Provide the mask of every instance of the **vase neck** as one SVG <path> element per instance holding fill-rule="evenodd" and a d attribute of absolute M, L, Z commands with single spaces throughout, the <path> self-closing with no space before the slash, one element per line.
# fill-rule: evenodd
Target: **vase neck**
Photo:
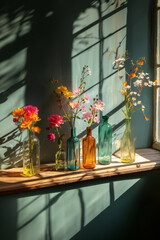
<path fill-rule="evenodd" d="M 102 116 L 102 123 L 108 123 L 108 116 Z"/>
<path fill-rule="evenodd" d="M 33 132 L 28 129 L 27 131 L 27 135 L 30 136 L 34 136 L 35 134 L 35 132 Z"/>
<path fill-rule="evenodd" d="M 71 128 L 71 137 L 76 137 L 76 128 Z"/>
<path fill-rule="evenodd" d="M 127 131 L 131 130 L 131 118 L 126 118 L 126 129 Z"/>
<path fill-rule="evenodd" d="M 91 136 L 92 134 L 92 127 L 87 127 L 87 136 Z"/>

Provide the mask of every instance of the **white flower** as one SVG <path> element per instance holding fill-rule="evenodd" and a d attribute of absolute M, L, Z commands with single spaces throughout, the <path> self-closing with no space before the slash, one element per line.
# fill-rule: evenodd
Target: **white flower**
<path fill-rule="evenodd" d="M 133 92 L 130 92 L 130 95 L 133 95 Z"/>
<path fill-rule="evenodd" d="M 120 63 L 119 67 L 122 68 L 125 66 L 121 64 Z"/>
<path fill-rule="evenodd" d="M 141 104 L 141 101 L 138 101 L 137 104 Z"/>
<path fill-rule="evenodd" d="M 139 92 L 137 95 L 138 96 L 140 96 Z"/>
<path fill-rule="evenodd" d="M 137 96 L 137 92 L 133 92 L 135 96 L 136 94 Z"/>
<path fill-rule="evenodd" d="M 142 105 L 142 109 L 145 109 L 145 107 L 146 106 Z"/>
<path fill-rule="evenodd" d="M 145 81 L 144 86 L 148 86 L 148 83 L 146 82 Z"/>
<path fill-rule="evenodd" d="M 126 88 L 129 89 L 132 87 L 128 85 L 127 84 Z"/>
<path fill-rule="evenodd" d="M 135 102 L 132 104 L 135 106 L 137 106 L 137 103 Z"/>
<path fill-rule="evenodd" d="M 134 97 L 131 98 L 133 99 L 131 100 L 136 101 L 136 98 Z"/>

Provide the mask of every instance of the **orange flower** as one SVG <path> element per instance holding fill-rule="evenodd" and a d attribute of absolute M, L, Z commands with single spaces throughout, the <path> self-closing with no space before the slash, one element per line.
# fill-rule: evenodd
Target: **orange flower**
<path fill-rule="evenodd" d="M 36 126 L 37 127 L 32 127 L 32 132 L 40 133 L 41 129 L 42 128 L 40 128 Z"/>
<path fill-rule="evenodd" d="M 28 120 L 26 120 L 22 122 L 20 126 L 20 127 L 22 130 L 23 131 L 27 129 L 28 128 L 29 130 L 32 123 L 32 121 Z"/>
<path fill-rule="evenodd" d="M 21 119 L 24 114 L 24 109 L 22 108 L 17 108 L 19 109 L 15 109 L 12 113 L 13 118 L 14 117 L 18 117 L 18 121 Z"/>
<path fill-rule="evenodd" d="M 158 82 L 156 79 L 154 82 L 157 86 Z"/>
<path fill-rule="evenodd" d="M 138 70 L 138 69 L 137 66 L 134 70 L 135 74 Z"/>
<path fill-rule="evenodd" d="M 28 121 L 36 122 L 41 120 L 38 116 L 38 115 L 34 113 L 32 114 L 28 116 L 29 115 L 24 115 L 25 120 Z"/>
<path fill-rule="evenodd" d="M 147 121 L 150 119 L 145 116 L 144 119 Z"/>
<path fill-rule="evenodd" d="M 127 86 L 127 82 L 125 81 L 123 84 L 124 88 L 125 87 Z"/>
<path fill-rule="evenodd" d="M 136 75 L 137 74 L 133 73 L 129 75 L 129 79 L 130 77 L 131 79 L 136 77 Z"/>
<path fill-rule="evenodd" d="M 136 64 L 140 65 L 143 65 L 143 61 L 141 61 Z"/>

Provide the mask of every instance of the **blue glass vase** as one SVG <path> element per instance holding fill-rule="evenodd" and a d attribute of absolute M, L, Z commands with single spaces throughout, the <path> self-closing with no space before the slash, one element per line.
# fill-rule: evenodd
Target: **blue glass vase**
<path fill-rule="evenodd" d="M 70 170 L 78 170 L 80 166 L 80 153 L 79 140 L 76 136 L 76 128 L 72 128 L 71 131 L 71 136 L 67 141 L 67 168 Z"/>
<path fill-rule="evenodd" d="M 110 124 L 108 122 L 108 116 L 103 116 L 102 118 L 102 122 L 99 126 L 98 131 L 98 162 L 101 164 L 110 164 L 112 156 L 112 128 Z"/>

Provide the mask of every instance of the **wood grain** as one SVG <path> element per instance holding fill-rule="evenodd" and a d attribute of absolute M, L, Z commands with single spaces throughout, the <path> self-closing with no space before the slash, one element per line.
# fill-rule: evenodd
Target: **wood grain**
<path fill-rule="evenodd" d="M 108 165 L 101 165 L 97 164 L 96 168 L 90 170 L 82 168 L 77 171 L 53 171 L 54 164 L 47 164 L 41 165 L 41 170 L 40 175 L 32 177 L 25 177 L 22 172 L 22 168 L 15 168 L 4 170 L 0 170 L 0 195 L 14 194 L 37 189 L 40 189 L 62 185 L 84 181 L 96 179 L 109 177 L 118 175 L 129 174 L 137 172 L 141 172 L 160 168 L 160 151 L 155 150 L 150 148 L 144 149 L 136 149 L 136 160 L 133 164 L 128 164 L 120 163 L 120 159 L 116 156 L 112 155 L 112 163 Z"/>

